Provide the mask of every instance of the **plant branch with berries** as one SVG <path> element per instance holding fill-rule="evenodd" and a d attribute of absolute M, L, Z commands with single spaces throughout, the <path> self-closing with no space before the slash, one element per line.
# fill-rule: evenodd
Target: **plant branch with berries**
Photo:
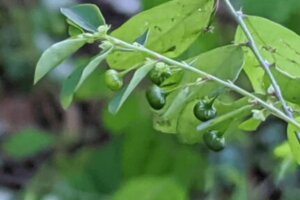
<path fill-rule="evenodd" d="M 188 0 L 183 2 L 179 0 L 173 0 L 135 16 L 118 29 L 109 34 L 110 28 L 98 8 L 90 4 L 84 4 L 69 8 L 62 9 L 62 13 L 66 16 L 69 27 L 70 38 L 54 45 L 44 52 L 37 65 L 35 77 L 35 83 L 64 60 L 84 45 L 92 43 L 99 43 L 100 53 L 84 67 L 76 69 L 64 83 L 61 98 L 62 104 L 66 108 L 70 105 L 75 94 L 86 80 L 105 59 L 111 68 L 105 72 L 105 81 L 111 90 L 117 92 L 116 96 L 109 105 L 109 110 L 113 113 L 117 113 L 126 100 L 141 81 L 149 76 L 154 85 L 145 93 L 155 115 L 156 127 L 164 132 L 178 132 L 183 138 L 190 127 L 192 131 L 200 131 L 192 135 L 196 142 L 200 141 L 198 135 L 203 135 L 202 140 L 213 150 L 218 151 L 224 148 L 225 143 L 224 134 L 230 122 L 237 121 L 242 124 L 243 120 L 253 114 L 250 120 L 254 120 L 257 125 L 265 120 L 264 112 L 268 112 L 287 122 L 290 126 L 287 132 L 293 132 L 292 145 L 293 153 L 298 155 L 300 136 L 298 132 L 300 125 L 294 116 L 285 99 L 279 83 L 286 80 L 277 81 L 271 71 L 269 62 L 262 56 L 254 37 L 244 21 L 244 16 L 241 11 L 236 12 L 229 0 L 224 0 L 230 12 L 242 30 L 247 41 L 246 46 L 250 48 L 256 60 L 260 64 L 274 89 L 276 100 L 269 96 L 267 92 L 263 94 L 252 93 L 242 88 L 234 83 L 243 69 L 245 61 L 248 57 L 243 54 L 243 44 L 238 42 L 233 45 L 224 46 L 181 62 L 177 58 L 199 37 L 205 33 L 215 10 L 216 4 L 215 0 Z M 227 109 L 217 109 L 218 105 L 225 104 L 217 96 L 225 93 L 229 90 L 235 92 L 246 98 L 236 101 L 232 101 L 232 106 Z M 131 72 L 134 72 L 128 85 L 124 86 L 123 78 Z M 221 69 L 223 63 L 227 65 L 228 69 Z M 164 11 L 168 12 L 167 17 L 160 14 Z M 207 133 L 200 132 L 204 126 Z M 295 94 L 289 94 L 293 100 Z M 294 137 L 299 140 L 295 144 Z M 281 104 L 282 110 L 277 104 Z M 181 130 L 180 127 L 188 127 Z M 218 58 L 222 62 L 217 62 Z"/>

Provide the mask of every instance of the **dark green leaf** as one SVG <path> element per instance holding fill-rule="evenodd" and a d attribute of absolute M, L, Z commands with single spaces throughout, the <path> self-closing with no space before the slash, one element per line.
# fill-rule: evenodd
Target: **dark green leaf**
<path fill-rule="evenodd" d="M 56 167 L 60 173 L 59 175 L 70 185 L 73 190 L 80 191 L 85 191 L 85 195 L 83 199 L 89 199 L 87 194 L 107 194 L 111 193 L 116 190 L 119 186 L 121 182 L 121 158 L 120 143 L 114 139 L 113 141 L 108 143 L 104 145 L 100 148 L 85 148 L 80 151 L 75 153 L 71 157 L 64 154 L 57 157 L 55 161 Z M 77 199 L 78 197 L 74 198 Z"/>
<path fill-rule="evenodd" d="M 160 4 L 164 3 L 171 0 L 150 0 L 152 1 L 146 0 L 142 0 L 143 8 L 145 10 L 146 10 L 159 5 Z"/>
<path fill-rule="evenodd" d="M 97 32 L 97 28 L 100 26 L 105 24 L 105 20 L 101 12 L 97 6 L 92 4 L 80 4 L 69 8 L 62 8 L 61 10 L 62 14 L 66 16 L 71 21 L 79 26 L 84 29 L 91 32 Z"/>

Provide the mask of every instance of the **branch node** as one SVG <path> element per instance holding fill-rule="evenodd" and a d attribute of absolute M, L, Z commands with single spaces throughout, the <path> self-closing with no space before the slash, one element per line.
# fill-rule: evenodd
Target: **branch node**
<path fill-rule="evenodd" d="M 242 19 L 244 19 L 246 16 L 243 12 L 241 7 L 240 10 L 236 11 L 237 16 Z"/>

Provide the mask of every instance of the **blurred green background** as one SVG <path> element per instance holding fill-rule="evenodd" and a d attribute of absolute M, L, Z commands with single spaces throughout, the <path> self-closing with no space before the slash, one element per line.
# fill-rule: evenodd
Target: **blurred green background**
<path fill-rule="evenodd" d="M 94 73 L 76 95 L 76 103 L 69 109 L 64 112 L 59 103 L 60 82 L 69 75 L 73 68 L 87 63 L 89 57 L 97 53 L 97 48 L 90 46 L 85 48 L 54 71 L 37 86 L 32 86 L 35 63 L 42 52 L 53 43 L 68 37 L 64 19 L 58 8 L 79 3 L 93 3 L 98 4 L 108 22 L 115 29 L 136 12 L 151 8 L 168 0 L 84 0 L 80 1 L 70 0 L 0 0 L 0 200 L 156 200 L 162 200 L 243 199 L 272 199 L 297 200 L 300 195 L 300 171 L 286 152 L 286 146 L 277 147 L 285 140 L 285 123 L 271 117 L 255 133 L 231 133 L 227 147 L 222 153 L 213 153 L 207 150 L 203 144 L 193 145 L 182 144 L 176 137 L 156 132 L 152 127 L 151 113 L 144 96 L 143 86 L 135 92 L 116 117 L 107 112 L 107 103 L 113 95 L 104 85 L 101 69 Z M 232 2 L 248 14 L 262 16 L 275 21 L 291 29 L 300 34 L 300 0 L 238 0 Z M 182 57 L 192 56 L 211 49 L 231 42 L 235 31 L 235 25 L 221 3 L 213 25 L 214 31 L 195 43 Z M 242 76 L 237 83 L 250 90 L 248 81 Z"/>

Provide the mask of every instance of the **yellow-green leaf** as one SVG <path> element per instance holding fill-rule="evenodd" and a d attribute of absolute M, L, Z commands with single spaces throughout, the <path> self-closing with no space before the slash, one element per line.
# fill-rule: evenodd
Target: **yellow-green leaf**
<path fill-rule="evenodd" d="M 148 29 L 150 33 L 146 47 L 169 57 L 177 57 L 187 49 L 204 31 L 209 22 L 211 14 L 214 9 L 215 0 L 173 0 L 138 14 L 132 18 L 118 29 L 112 33 L 113 36 L 130 43 L 134 42 L 144 34 Z M 138 52 L 119 52 L 114 53 L 108 58 L 108 62 L 112 68 L 119 69 L 127 69 L 136 64 L 143 62 L 145 55 Z"/>

